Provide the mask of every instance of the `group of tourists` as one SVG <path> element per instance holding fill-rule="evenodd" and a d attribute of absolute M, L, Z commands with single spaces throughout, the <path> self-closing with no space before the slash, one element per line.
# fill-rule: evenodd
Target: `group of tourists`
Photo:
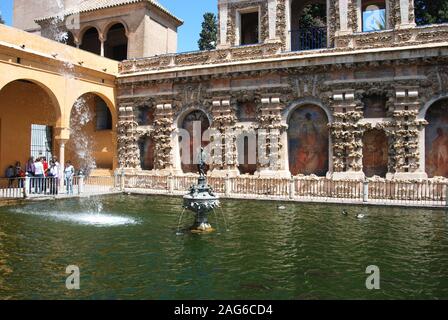
<path fill-rule="evenodd" d="M 75 171 L 74 167 L 70 161 L 67 161 L 65 167 L 62 167 L 58 161 L 57 157 L 54 157 L 48 162 L 46 157 L 37 157 L 39 158 L 30 157 L 23 169 L 20 162 L 16 162 L 15 166 L 9 166 L 6 170 L 5 175 L 8 180 L 8 187 L 12 188 L 15 180 L 17 180 L 17 188 L 23 188 L 27 177 L 30 178 L 29 188 L 28 192 L 37 194 L 48 193 L 54 195 L 58 194 L 59 185 L 62 178 L 66 188 L 67 194 L 73 194 L 73 179 L 75 175 Z"/>

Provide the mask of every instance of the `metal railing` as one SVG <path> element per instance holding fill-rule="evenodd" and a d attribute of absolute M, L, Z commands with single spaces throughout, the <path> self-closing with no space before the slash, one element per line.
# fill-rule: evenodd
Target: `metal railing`
<path fill-rule="evenodd" d="M 252 176 L 241 176 L 237 177 L 208 177 L 208 182 L 217 194 L 231 198 L 273 199 L 318 202 L 353 203 L 365 203 L 389 205 L 403 205 L 429 207 L 448 207 L 448 184 L 446 180 L 432 179 L 409 181 L 379 179 L 355 180 L 333 180 L 322 177 L 308 176 L 301 176 L 288 178 L 263 178 Z M 0 179 L 0 198 L 28 198 L 46 196 L 92 194 L 107 194 L 115 192 L 136 191 L 152 194 L 171 194 L 180 195 L 185 194 L 188 189 L 197 182 L 197 175 L 149 175 L 116 173 L 114 177 L 91 177 L 75 176 L 71 181 L 61 181 L 56 178 L 38 178 L 34 177 L 7 179 Z"/>
<path fill-rule="evenodd" d="M 327 27 L 311 27 L 307 28 L 303 28 L 296 30 L 291 30 L 291 45 L 292 51 L 298 51 L 313 50 L 327 48 Z"/>
<path fill-rule="evenodd" d="M 121 183 L 121 176 L 111 177 L 93 177 L 75 176 L 70 179 L 60 179 L 56 177 L 35 177 L 13 178 L 10 179 L 6 178 L 0 178 L 0 199 L 9 199 L 32 198 L 47 196 L 70 195 L 93 194 L 105 194 L 117 191 L 122 190 Z"/>
<path fill-rule="evenodd" d="M 448 184 L 444 181 L 430 180 L 414 181 L 382 180 L 334 180 L 321 177 L 294 177 L 290 179 L 284 178 L 262 178 L 250 176 L 240 176 L 238 177 L 209 177 L 208 182 L 217 194 L 231 198 L 241 198 L 264 199 L 289 200 L 317 202 L 352 203 L 365 203 L 391 205 L 402 205 L 432 207 L 448 207 Z M 149 194 L 156 193 L 173 194 L 180 195 L 185 194 L 189 187 L 197 182 L 197 176 L 191 175 L 183 176 L 126 175 L 123 181 L 123 188 L 130 192 L 137 189 Z"/>

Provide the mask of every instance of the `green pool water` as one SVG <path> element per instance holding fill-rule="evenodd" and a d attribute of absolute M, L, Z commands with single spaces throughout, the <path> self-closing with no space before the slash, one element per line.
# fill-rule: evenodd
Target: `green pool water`
<path fill-rule="evenodd" d="M 211 221 L 214 226 L 220 225 L 220 232 L 206 235 L 176 234 L 177 224 L 182 202 L 180 198 L 118 195 L 97 198 L 36 202 L 18 206 L 0 207 L 0 299 L 7 299 L 448 299 L 448 215 L 442 211 L 368 207 L 348 207 L 349 217 L 340 213 L 346 207 L 331 205 L 310 205 L 286 203 L 286 210 L 277 210 L 278 202 L 222 200 L 223 211 L 228 221 L 228 230 L 225 230 L 223 220 L 212 216 Z M 65 289 L 67 265 L 75 265 L 80 267 L 81 289 L 73 291 Z M 367 290 L 365 284 L 367 276 L 366 267 L 374 264 L 380 268 L 380 290 Z M 181 225 L 187 228 L 194 220 L 188 214 Z M 356 219 L 354 215 L 361 212 L 366 215 L 364 219 Z"/>

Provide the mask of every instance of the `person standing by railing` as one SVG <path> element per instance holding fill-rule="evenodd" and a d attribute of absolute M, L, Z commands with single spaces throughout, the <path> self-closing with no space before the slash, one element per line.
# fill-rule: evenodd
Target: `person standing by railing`
<path fill-rule="evenodd" d="M 29 193 L 33 193 L 32 192 L 35 182 L 33 178 L 35 175 L 35 161 L 34 157 L 30 157 L 26 165 L 26 170 L 25 168 L 26 173 L 31 180 L 30 184 L 29 185 Z"/>
<path fill-rule="evenodd" d="M 64 171 L 64 175 L 67 192 L 67 194 L 73 194 L 73 179 L 75 171 L 75 170 L 70 160 L 66 162 L 66 165 Z"/>
<path fill-rule="evenodd" d="M 44 193 L 46 192 L 45 187 L 45 172 L 43 164 L 41 158 L 38 158 L 34 165 L 35 167 L 35 179 L 36 189 L 36 193 L 41 194 L 43 191 Z"/>
<path fill-rule="evenodd" d="M 59 169 L 54 161 L 53 160 L 50 162 L 50 166 L 48 172 L 48 179 L 50 187 L 50 194 L 55 195 L 59 194 L 58 193 L 58 187 L 59 183 L 58 179 L 59 175 Z"/>
<path fill-rule="evenodd" d="M 8 180 L 8 188 L 12 188 L 14 181 L 15 175 L 14 168 L 11 164 L 6 170 L 5 172 L 5 176 Z"/>
<path fill-rule="evenodd" d="M 25 171 L 22 169 L 21 164 L 19 161 L 17 161 L 15 167 L 15 175 L 18 180 L 18 188 L 23 188 L 24 184 L 24 179 L 26 176 Z"/>

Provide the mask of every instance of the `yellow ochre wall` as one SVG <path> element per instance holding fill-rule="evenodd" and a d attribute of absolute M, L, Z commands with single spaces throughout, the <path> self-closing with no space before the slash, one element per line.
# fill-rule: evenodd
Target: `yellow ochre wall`
<path fill-rule="evenodd" d="M 25 83 L 16 81 L 5 86 L 0 92 L 0 161 L 1 177 L 9 165 L 14 165 L 16 161 L 20 161 L 23 167 L 30 155 L 31 133 L 31 124 L 37 124 L 54 126 L 56 121 L 55 109 L 47 94 L 35 84 L 31 83 Z"/>
<path fill-rule="evenodd" d="M 78 98 L 87 94 L 94 94 L 102 98 L 107 104 L 112 115 L 113 122 L 112 131 L 95 132 L 94 128 L 85 128 L 91 133 L 87 134 L 95 143 L 94 155 L 97 159 L 99 168 L 117 168 L 116 127 L 117 117 L 115 80 L 118 72 L 118 63 L 114 61 L 10 27 L 0 25 L 0 176 L 4 175 L 6 167 L 18 160 L 24 164 L 30 154 L 31 124 L 50 125 L 54 127 L 53 154 L 60 158 L 60 144 L 66 143 L 65 160 L 75 159 L 70 150 L 70 118 L 72 107 Z M 17 82 L 17 80 L 25 80 L 28 82 Z"/>

